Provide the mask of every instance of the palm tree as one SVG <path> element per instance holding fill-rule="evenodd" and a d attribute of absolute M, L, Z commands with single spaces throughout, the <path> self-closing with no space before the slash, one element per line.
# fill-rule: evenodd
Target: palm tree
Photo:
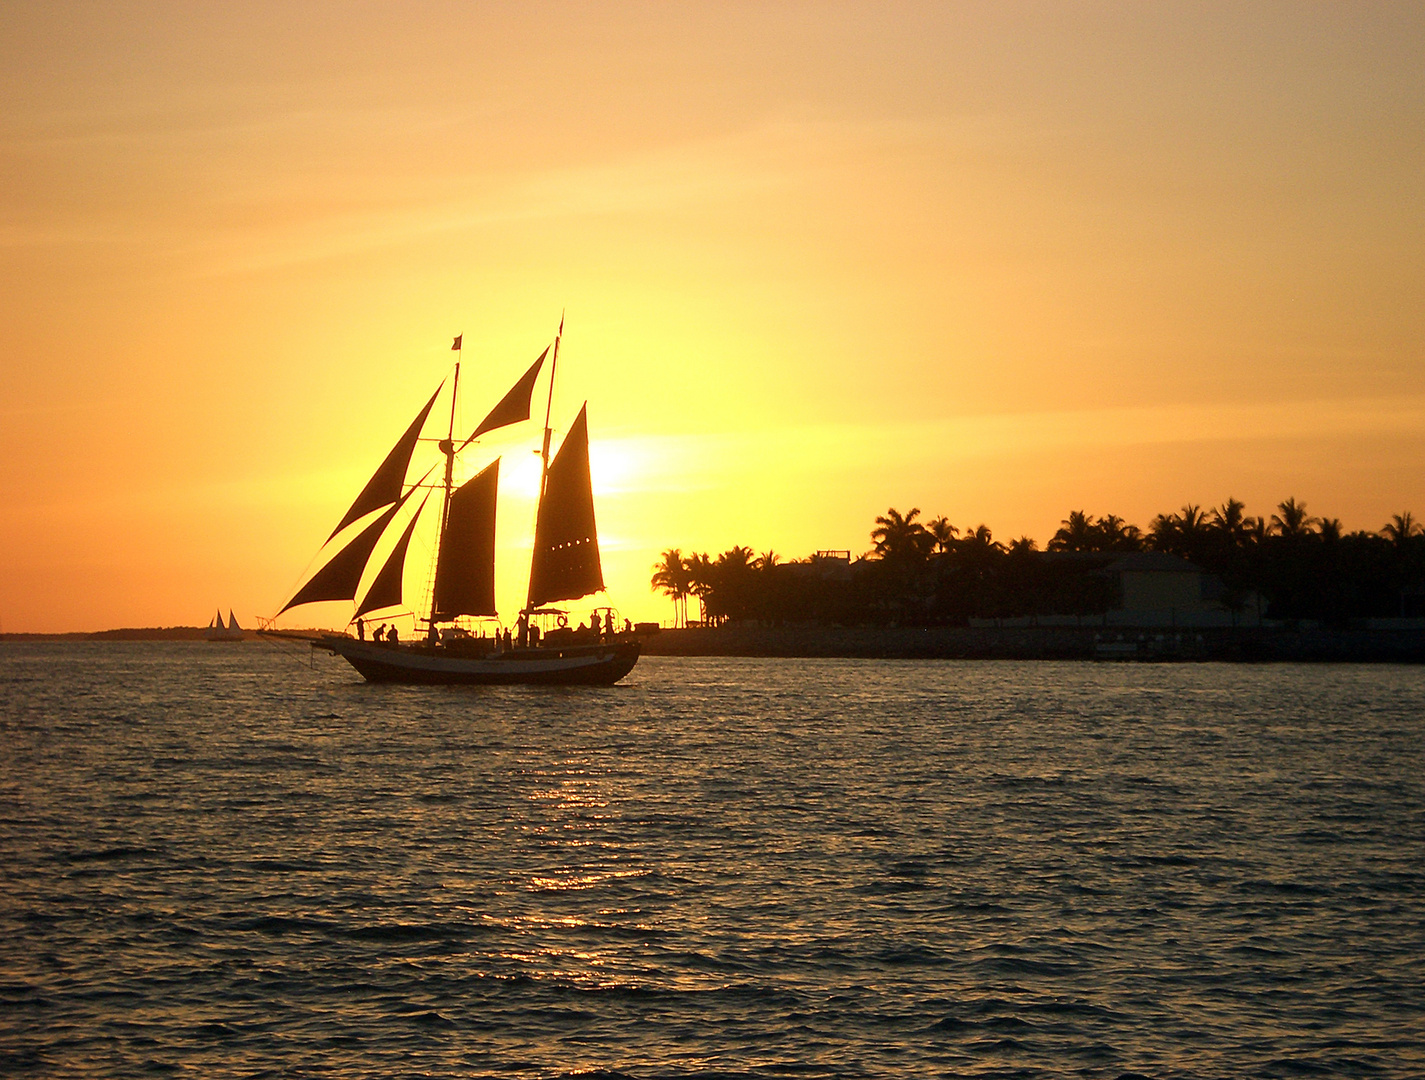
<path fill-rule="evenodd" d="M 942 554 L 951 550 L 953 543 L 959 532 L 958 528 L 949 523 L 943 515 L 932 520 L 926 525 L 926 530 L 935 541 L 935 551 Z"/>
<path fill-rule="evenodd" d="M 1177 514 L 1159 515 L 1154 518 L 1150 526 L 1150 545 L 1153 549 L 1186 558 L 1200 558 L 1210 536 L 1210 528 L 1207 516 L 1198 505 L 1189 503 L 1184 505 Z"/>
<path fill-rule="evenodd" d="M 774 551 L 769 550 L 756 558 L 753 562 L 754 567 L 761 571 L 770 571 L 778 565 L 780 561 L 780 557 Z"/>
<path fill-rule="evenodd" d="M 973 555 L 985 555 L 991 553 L 1003 553 L 1005 549 L 1003 545 L 993 540 L 992 532 L 987 525 L 982 524 L 972 530 L 967 531 L 957 547 L 962 554 Z"/>
<path fill-rule="evenodd" d="M 1048 551 L 1085 551 L 1092 550 L 1093 540 L 1093 528 L 1092 519 L 1083 511 L 1072 511 L 1067 518 L 1062 520 L 1061 527 L 1048 542 Z"/>
<path fill-rule="evenodd" d="M 1279 514 L 1273 514 L 1271 518 L 1271 530 L 1285 538 L 1296 539 L 1309 535 L 1317 520 L 1306 515 L 1306 504 L 1297 502 L 1293 496 L 1278 505 Z"/>
<path fill-rule="evenodd" d="M 717 557 L 715 564 L 718 568 L 737 570 L 746 569 L 751 566 L 754 555 L 752 549 L 744 546 L 735 546 Z"/>
<path fill-rule="evenodd" d="M 1093 527 L 1094 531 L 1098 534 L 1096 538 L 1099 549 L 1105 551 L 1138 551 L 1142 548 L 1141 533 L 1137 526 L 1128 524 L 1119 516 L 1110 514 L 1099 518 Z"/>
<path fill-rule="evenodd" d="M 689 579 L 689 591 L 699 599 L 700 622 L 706 624 L 708 617 L 708 599 L 713 589 L 714 579 L 713 563 L 706 553 L 695 553 L 684 560 Z"/>
<path fill-rule="evenodd" d="M 689 564 L 684 560 L 679 549 L 666 549 L 662 554 L 659 562 L 654 564 L 654 572 L 651 579 L 651 587 L 662 591 L 673 599 L 675 606 L 674 626 L 687 626 L 687 598 L 692 586 L 692 581 Z"/>
<path fill-rule="evenodd" d="M 882 560 L 913 562 L 923 561 L 928 555 L 930 548 L 935 542 L 933 535 L 921 524 L 915 520 L 920 513 L 919 508 L 913 508 L 903 516 L 893 508 L 889 508 L 886 514 L 875 519 L 877 527 L 870 534 L 875 546 L 875 552 Z"/>
<path fill-rule="evenodd" d="M 1197 537 L 1207 528 L 1208 522 L 1207 516 L 1198 505 L 1189 503 L 1184 505 L 1179 514 L 1180 527 L 1184 535 L 1188 537 Z"/>
<path fill-rule="evenodd" d="M 1404 547 L 1411 538 L 1425 533 L 1425 527 L 1415 521 L 1411 512 L 1407 511 L 1405 513 L 1394 515 L 1391 521 L 1381 528 L 1380 534 L 1391 541 L 1398 547 Z"/>
<path fill-rule="evenodd" d="M 710 568 L 711 587 L 708 592 L 708 605 L 714 617 L 720 619 L 745 619 L 755 599 L 757 584 L 754 579 L 754 553 L 750 547 L 735 546 L 716 557 Z"/>
<path fill-rule="evenodd" d="M 1228 500 L 1212 511 L 1211 526 L 1234 541 L 1247 532 L 1247 520 L 1243 514 L 1246 504 L 1229 496 Z"/>

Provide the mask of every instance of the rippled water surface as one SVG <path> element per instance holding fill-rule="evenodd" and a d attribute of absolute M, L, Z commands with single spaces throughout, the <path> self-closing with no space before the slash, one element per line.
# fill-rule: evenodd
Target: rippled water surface
<path fill-rule="evenodd" d="M 657 1076 L 1420 1076 L 1425 1068 L 1425 672 L 1419 668 L 647 659 L 615 689 L 395 688 L 365 685 L 339 661 L 244 645 L 84 643 L 0 646 L 0 1072 L 22 1076 Z"/>

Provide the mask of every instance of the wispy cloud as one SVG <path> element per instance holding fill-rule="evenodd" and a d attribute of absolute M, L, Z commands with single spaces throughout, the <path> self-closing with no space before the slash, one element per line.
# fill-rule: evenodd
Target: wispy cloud
<path fill-rule="evenodd" d="M 619 437 L 597 441 L 592 449 L 596 480 L 605 493 L 693 492 L 740 485 L 747 475 L 774 467 L 781 476 L 812 478 L 825 482 L 848 471 L 900 469 L 919 464 L 1056 453 L 1068 445 L 1077 450 L 1155 445 L 1344 438 L 1425 433 L 1425 395 L 1264 403 L 1185 404 L 958 416 L 932 422 L 901 424 L 826 424 L 771 430 Z"/>

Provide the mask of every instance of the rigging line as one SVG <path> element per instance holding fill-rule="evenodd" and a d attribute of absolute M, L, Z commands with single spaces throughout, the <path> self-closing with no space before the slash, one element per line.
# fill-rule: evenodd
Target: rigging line
<path fill-rule="evenodd" d="M 300 665 L 301 661 L 298 655 L 298 643 L 294 641 L 287 642 L 282 639 L 276 639 L 260 635 L 259 639 L 267 647 L 281 655 L 292 660 Z M 309 658 L 314 656 L 315 651 L 310 642 L 301 642 L 309 646 L 308 652 Z"/>

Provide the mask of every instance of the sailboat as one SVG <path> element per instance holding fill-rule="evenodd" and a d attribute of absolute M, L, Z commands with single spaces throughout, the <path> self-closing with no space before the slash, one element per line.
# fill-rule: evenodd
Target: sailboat
<path fill-rule="evenodd" d="M 210 622 L 205 634 L 205 639 L 214 642 L 231 642 L 244 640 L 244 633 L 230 608 L 228 621 L 225 625 L 220 609 L 217 609 L 214 620 Z"/>
<path fill-rule="evenodd" d="M 318 601 L 355 600 L 377 546 L 409 506 L 416 506 L 354 610 L 356 633 L 297 633 L 263 629 L 268 636 L 299 637 L 348 661 L 367 681 L 405 683 L 613 684 L 634 669 L 641 647 L 626 622 L 620 631 L 612 608 L 596 608 L 588 626 L 568 628 L 566 611 L 553 605 L 604 591 L 590 476 L 586 401 L 557 452 L 551 458 L 553 386 L 564 321 L 553 342 L 463 442 L 455 441 L 455 418 L 461 364 L 455 363 L 449 429 L 438 445 L 444 459 L 443 482 L 427 483 L 433 468 L 412 485 L 405 482 L 411 458 L 443 386 L 438 387 L 330 535 L 327 544 L 367 520 L 277 613 Z M 454 483 L 456 457 L 485 434 L 529 419 L 534 388 L 547 357 L 551 363 L 541 457 L 541 474 L 527 599 L 514 630 L 478 637 L 457 623 L 464 617 L 498 617 L 495 601 L 495 530 L 499 457 L 458 488 Z M 395 631 L 367 641 L 364 622 L 370 613 L 401 607 L 404 564 L 417 520 L 439 492 L 435 573 L 424 634 L 410 641 L 399 641 Z"/>

